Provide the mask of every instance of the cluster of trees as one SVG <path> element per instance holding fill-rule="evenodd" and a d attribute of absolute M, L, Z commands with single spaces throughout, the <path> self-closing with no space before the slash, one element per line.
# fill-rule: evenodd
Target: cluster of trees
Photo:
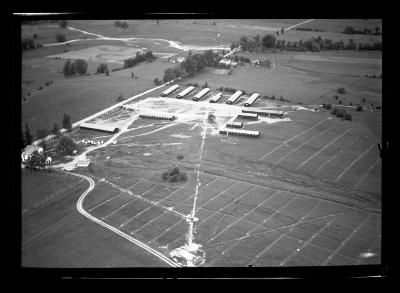
<path fill-rule="evenodd" d="M 64 66 L 63 71 L 64 75 L 67 76 L 73 75 L 77 73 L 78 73 L 81 75 L 86 74 L 88 65 L 86 61 L 82 59 L 76 59 L 73 63 L 69 60 L 67 60 Z"/>
<path fill-rule="evenodd" d="M 34 39 L 26 38 L 25 38 L 21 40 L 21 48 L 22 50 L 35 49 L 43 46 L 39 43 L 36 43 Z"/>
<path fill-rule="evenodd" d="M 60 129 L 57 123 L 54 123 L 53 128 L 50 130 L 46 128 L 42 128 L 37 130 L 36 133 L 36 139 L 40 139 L 44 138 L 50 134 L 58 135 L 58 132 Z M 29 125 L 28 127 L 27 121 L 25 125 L 25 130 L 22 134 L 21 147 L 24 148 L 28 145 L 32 144 L 33 140 L 33 136 L 30 132 Z M 64 128 L 68 130 L 71 130 L 72 126 L 72 120 L 70 115 L 64 113 L 62 120 L 62 128 Z"/>
<path fill-rule="evenodd" d="M 151 62 L 155 60 L 157 58 L 153 55 L 152 51 L 148 51 L 144 54 L 139 53 L 141 52 L 137 52 L 136 57 L 132 58 L 125 59 L 123 69 L 132 67 L 141 62 L 146 61 Z"/>
<path fill-rule="evenodd" d="M 357 34 L 374 35 L 381 35 L 380 28 L 381 27 L 375 27 L 374 30 L 367 28 L 362 29 L 364 30 L 357 30 L 352 26 L 347 26 L 342 33 L 347 34 Z"/>
<path fill-rule="evenodd" d="M 108 77 L 109 74 L 108 65 L 103 63 L 100 63 L 98 67 L 95 74 L 101 74 L 105 73 Z"/>
<path fill-rule="evenodd" d="M 66 41 L 66 37 L 65 34 L 61 33 L 57 33 L 56 36 L 57 43 L 58 42 L 64 42 Z"/>
<path fill-rule="evenodd" d="M 64 155 L 73 155 L 73 152 L 78 149 L 78 147 L 77 145 L 70 137 L 66 136 L 62 136 L 59 140 L 59 141 L 56 147 L 56 151 L 61 154 Z"/>
<path fill-rule="evenodd" d="M 251 62 L 250 58 L 242 56 L 235 55 L 233 59 L 236 62 L 251 63 Z"/>
<path fill-rule="evenodd" d="M 163 172 L 161 176 L 164 181 L 167 181 L 172 183 L 175 182 L 183 182 L 187 180 L 187 176 L 186 173 L 180 171 L 178 167 L 173 167 L 168 170 L 164 172 Z"/>
<path fill-rule="evenodd" d="M 339 118 L 341 118 L 345 120 L 350 120 L 351 122 L 352 118 L 352 115 L 346 112 L 345 109 L 343 109 L 333 108 L 331 112 L 331 114 Z"/>
<path fill-rule="evenodd" d="M 243 36 L 237 41 L 232 43 L 231 48 L 232 49 L 236 48 L 240 46 L 243 51 L 258 52 L 263 51 L 267 49 L 271 49 L 275 48 L 276 43 L 276 39 L 275 35 L 267 34 L 262 37 L 259 35 L 254 36 L 249 38 L 245 36 Z"/>
<path fill-rule="evenodd" d="M 63 21 L 59 22 L 60 28 L 64 29 L 67 28 L 68 24 L 69 23 L 65 20 L 61 20 Z"/>
<path fill-rule="evenodd" d="M 240 45 L 243 51 L 257 52 L 264 51 L 267 49 L 275 49 L 286 50 L 305 51 L 318 52 L 322 50 L 382 50 L 382 42 L 377 42 L 370 44 L 357 43 L 351 38 L 346 45 L 343 40 L 333 42 L 333 40 L 325 38 L 324 40 L 321 36 L 315 37 L 305 40 L 300 39 L 299 41 L 276 40 L 275 36 L 271 35 L 265 35 L 261 40 L 259 35 L 258 35 L 251 38 L 249 38 L 242 36 L 238 42 L 233 42 L 231 46 L 232 49 Z"/>
<path fill-rule="evenodd" d="M 295 30 L 304 31 L 311 31 L 320 32 L 324 32 L 325 30 L 320 29 L 316 29 L 304 27 L 298 27 L 296 28 L 295 29 Z"/>
<path fill-rule="evenodd" d="M 121 28 L 124 30 L 128 28 L 129 26 L 126 22 L 116 21 L 114 24 L 116 27 Z"/>
<path fill-rule="evenodd" d="M 165 82 L 179 78 L 182 78 L 188 76 L 192 76 L 196 73 L 204 69 L 206 66 L 211 67 L 217 67 L 219 62 L 222 57 L 218 53 L 214 53 L 213 50 L 208 50 L 202 54 L 198 54 L 187 56 L 185 60 L 175 67 L 173 68 L 167 68 L 164 72 L 163 81 Z"/>

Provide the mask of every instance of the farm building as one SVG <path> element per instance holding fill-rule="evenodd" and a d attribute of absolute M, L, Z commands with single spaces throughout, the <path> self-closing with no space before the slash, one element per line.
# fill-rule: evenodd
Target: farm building
<path fill-rule="evenodd" d="M 246 109 L 242 109 L 242 112 L 245 113 L 251 113 L 260 115 L 264 116 L 281 118 L 282 120 L 284 112 L 282 111 L 271 110 L 267 110 L 252 108 L 248 108 Z"/>
<path fill-rule="evenodd" d="M 258 119 L 258 114 L 252 113 L 241 113 L 236 117 L 241 118 L 249 119 L 256 120 Z"/>
<path fill-rule="evenodd" d="M 245 102 L 244 106 L 247 107 L 248 107 L 254 104 L 257 100 L 259 96 L 259 94 L 257 93 L 255 93 L 251 95 L 249 99 Z"/>
<path fill-rule="evenodd" d="M 178 57 L 177 60 L 178 63 L 182 63 L 185 59 L 184 57 Z"/>
<path fill-rule="evenodd" d="M 208 88 L 204 88 L 204 89 L 197 93 L 193 98 L 194 101 L 199 101 L 199 100 L 210 92 L 210 89 Z"/>
<path fill-rule="evenodd" d="M 219 101 L 222 96 L 222 93 L 218 93 L 212 97 L 209 101 L 211 103 L 215 103 Z"/>
<path fill-rule="evenodd" d="M 103 125 L 98 124 L 86 123 L 82 123 L 81 125 L 80 123 L 80 128 L 85 129 L 94 130 L 111 133 L 117 133 L 119 130 L 119 128 Z"/>
<path fill-rule="evenodd" d="M 225 129 L 220 129 L 219 132 L 220 134 L 231 135 L 243 136 L 256 137 L 258 138 L 260 135 L 260 131 L 243 130 L 239 129 L 231 129 L 223 128 Z"/>
<path fill-rule="evenodd" d="M 175 84 L 177 85 L 174 85 L 163 92 L 161 94 L 162 97 L 167 96 L 171 93 L 178 89 L 179 87 L 179 85 Z"/>
<path fill-rule="evenodd" d="M 231 128 L 242 128 L 243 126 L 243 122 L 230 122 L 226 124 L 226 127 Z"/>
<path fill-rule="evenodd" d="M 36 151 L 40 154 L 43 153 L 43 148 L 41 147 L 36 146 L 32 145 L 27 145 L 21 155 L 22 162 L 26 162 L 27 159 L 31 157 L 34 152 Z"/>
<path fill-rule="evenodd" d="M 143 113 L 138 116 L 141 118 L 146 118 L 155 119 L 164 120 L 168 120 L 172 121 L 176 119 L 176 116 L 172 115 L 173 114 L 163 113 Z"/>
<path fill-rule="evenodd" d="M 129 104 L 131 105 L 123 105 L 122 108 L 127 110 L 132 111 L 136 110 L 136 109 L 135 105 Z"/>
<path fill-rule="evenodd" d="M 178 98 L 179 99 L 184 97 L 195 89 L 195 87 L 194 86 L 190 86 L 178 94 L 176 98 Z"/>
<path fill-rule="evenodd" d="M 227 100 L 227 104 L 232 104 L 237 101 L 242 94 L 242 91 L 238 91 L 236 92 Z"/>
<path fill-rule="evenodd" d="M 88 166 L 90 162 L 88 159 L 84 159 L 82 160 L 78 160 L 78 162 L 76 164 L 77 167 L 88 167 Z"/>

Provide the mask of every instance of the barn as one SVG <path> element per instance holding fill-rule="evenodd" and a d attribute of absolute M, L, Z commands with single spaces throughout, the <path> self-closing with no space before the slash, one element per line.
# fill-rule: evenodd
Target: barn
<path fill-rule="evenodd" d="M 242 91 L 237 91 L 227 100 L 227 104 L 232 104 L 237 101 L 242 94 Z"/>
<path fill-rule="evenodd" d="M 253 93 L 247 101 L 246 101 L 244 105 L 245 107 L 249 107 L 253 105 L 257 100 L 259 96 L 259 94 L 258 93 L 254 93 L 254 95 Z"/>
<path fill-rule="evenodd" d="M 258 120 L 258 114 L 252 113 L 241 113 L 236 117 L 241 118 L 250 119 L 254 120 Z"/>
<path fill-rule="evenodd" d="M 246 109 L 242 109 L 242 113 L 256 114 L 269 117 L 283 118 L 284 111 L 268 110 L 266 110 L 254 108 L 248 108 Z"/>
<path fill-rule="evenodd" d="M 218 93 L 212 97 L 209 101 L 211 103 L 215 103 L 219 101 L 222 96 L 222 93 Z"/>
<path fill-rule="evenodd" d="M 176 98 L 180 99 L 184 97 L 196 88 L 193 86 L 189 86 L 189 87 L 185 89 L 176 96 Z"/>
<path fill-rule="evenodd" d="M 231 129 L 223 128 L 225 129 L 220 129 L 219 132 L 221 134 L 227 135 L 246 136 L 251 137 L 255 137 L 259 138 L 260 136 L 260 131 L 256 131 L 237 129 Z"/>
<path fill-rule="evenodd" d="M 166 96 L 173 92 L 179 88 L 179 85 L 175 84 L 177 85 L 174 85 L 163 92 L 161 94 L 162 97 Z"/>
<path fill-rule="evenodd" d="M 242 128 L 243 126 L 243 122 L 228 122 L 226 125 L 226 127 L 231 128 Z"/>
<path fill-rule="evenodd" d="M 204 88 L 204 89 L 197 93 L 193 98 L 194 101 L 198 101 L 210 92 L 210 89 L 208 88 Z"/>
<path fill-rule="evenodd" d="M 172 121 L 176 119 L 177 117 L 172 114 L 166 113 L 142 113 L 138 116 L 141 118 L 146 118 L 162 120 L 168 120 Z"/>
<path fill-rule="evenodd" d="M 79 125 L 80 128 L 85 129 L 100 131 L 110 133 L 117 133 L 119 130 L 119 128 L 103 125 L 97 124 L 87 123 L 83 123 Z"/>

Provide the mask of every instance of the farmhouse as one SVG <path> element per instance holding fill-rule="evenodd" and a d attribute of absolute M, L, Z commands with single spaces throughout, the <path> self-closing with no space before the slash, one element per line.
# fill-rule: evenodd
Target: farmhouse
<path fill-rule="evenodd" d="M 226 124 L 226 127 L 231 128 L 242 128 L 243 126 L 243 122 L 230 122 Z"/>
<path fill-rule="evenodd" d="M 175 84 L 177 85 L 174 85 L 163 92 L 161 94 L 162 97 L 166 96 L 173 92 L 179 88 L 179 85 Z"/>
<path fill-rule="evenodd" d="M 236 92 L 227 100 L 227 104 L 232 104 L 237 101 L 242 94 L 242 91 L 238 91 Z"/>
<path fill-rule="evenodd" d="M 173 115 L 168 113 L 143 113 L 138 116 L 141 118 L 146 118 L 155 119 L 164 120 L 168 120 L 172 121 L 176 119 L 176 116 Z"/>
<path fill-rule="evenodd" d="M 239 129 L 231 129 L 223 128 L 225 129 L 220 129 L 219 132 L 220 134 L 231 135 L 244 136 L 255 137 L 259 138 L 260 134 L 260 131 L 243 130 Z"/>
<path fill-rule="evenodd" d="M 195 87 L 194 86 L 190 86 L 184 90 L 177 95 L 176 98 L 180 99 L 184 97 L 195 89 Z"/>
<path fill-rule="evenodd" d="M 193 98 L 194 101 L 199 101 L 199 100 L 210 92 L 210 89 L 208 88 L 204 88 L 204 89 L 197 93 Z"/>
<path fill-rule="evenodd" d="M 39 154 L 43 153 L 43 148 L 41 147 L 36 146 L 32 145 L 27 145 L 21 155 L 22 162 L 26 162 L 32 155 L 36 150 Z"/>
<path fill-rule="evenodd" d="M 241 113 L 236 117 L 241 118 L 250 119 L 254 120 L 258 120 L 258 114 L 252 113 Z"/>
<path fill-rule="evenodd" d="M 245 102 L 244 106 L 247 107 L 248 107 L 254 104 L 257 100 L 259 96 L 259 94 L 257 93 L 255 93 L 251 95 L 249 99 Z"/>
<path fill-rule="evenodd" d="M 84 129 L 95 130 L 110 133 L 117 133 L 119 130 L 119 128 L 103 125 L 97 124 L 87 123 L 83 123 L 79 125 L 80 127 L 80 128 Z"/>
<path fill-rule="evenodd" d="M 252 108 L 248 108 L 246 109 L 242 109 L 242 112 L 245 113 L 251 113 L 260 115 L 270 117 L 274 117 L 281 118 L 282 120 L 284 112 L 282 111 L 271 110 L 267 110 Z"/>
<path fill-rule="evenodd" d="M 212 97 L 209 101 L 211 103 L 215 103 L 219 101 L 222 96 L 222 93 L 218 93 Z"/>

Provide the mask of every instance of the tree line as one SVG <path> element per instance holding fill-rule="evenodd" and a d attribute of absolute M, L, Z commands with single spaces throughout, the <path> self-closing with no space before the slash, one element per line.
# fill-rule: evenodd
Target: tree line
<path fill-rule="evenodd" d="M 196 73 L 202 71 L 206 66 L 211 67 L 219 67 L 219 62 L 222 58 L 218 53 L 214 53 L 213 50 L 206 50 L 203 54 L 199 54 L 191 55 L 187 56 L 185 60 L 175 67 L 171 68 L 167 68 L 164 72 L 163 81 L 165 82 L 179 78 L 187 77 L 192 76 Z"/>
<path fill-rule="evenodd" d="M 356 29 L 352 26 L 347 26 L 342 33 L 347 34 L 357 34 L 374 35 L 379 35 L 383 34 L 380 31 L 380 27 L 375 27 L 374 30 L 373 30 L 369 28 L 365 28 L 362 30 L 358 30 Z"/>
<path fill-rule="evenodd" d="M 371 44 L 356 43 L 352 38 L 346 45 L 343 40 L 335 41 L 326 38 L 324 39 L 320 36 L 311 38 L 306 40 L 293 41 L 279 40 L 278 41 L 274 35 L 267 34 L 262 37 L 258 35 L 251 37 L 242 36 L 238 41 L 234 41 L 231 46 L 232 49 L 240 46 L 243 51 L 258 52 L 263 52 L 268 49 L 292 50 L 299 51 L 306 51 L 317 52 L 327 50 L 375 50 L 382 51 L 382 41 Z"/>

